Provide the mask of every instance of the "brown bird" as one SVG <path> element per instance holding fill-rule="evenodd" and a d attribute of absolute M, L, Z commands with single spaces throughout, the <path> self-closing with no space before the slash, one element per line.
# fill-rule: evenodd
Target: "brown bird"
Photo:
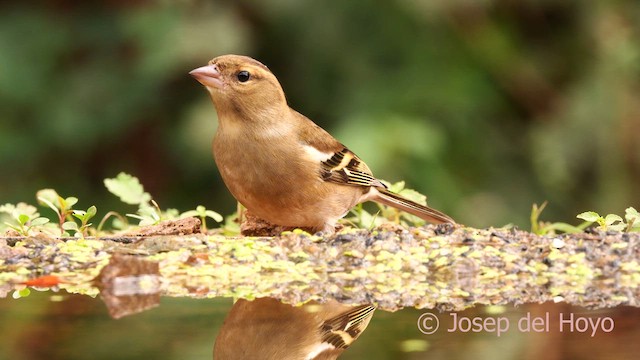
<path fill-rule="evenodd" d="M 212 59 L 208 65 L 193 70 L 189 73 L 207 89 L 217 111 L 219 126 L 213 142 L 214 157 L 224 182 L 236 199 L 256 216 L 276 225 L 311 228 L 315 231 L 334 232 L 336 223 L 356 204 L 367 201 L 374 201 L 400 209 L 433 223 L 455 223 L 450 217 L 439 211 L 413 202 L 387 190 L 386 186 L 373 176 L 368 166 L 350 150 L 313 122 L 288 106 L 283 89 L 274 74 L 263 64 L 249 57 L 234 55 L 224 55 Z"/>
<path fill-rule="evenodd" d="M 364 331 L 372 317 L 375 307 L 367 305 L 350 306 L 331 301 L 323 304 L 311 303 L 298 307 L 284 304 L 273 298 L 259 298 L 252 301 L 241 299 L 234 304 L 223 325 L 216 339 L 213 352 L 215 360 L 247 360 L 251 359 L 278 360 L 307 360 L 336 359 Z"/>

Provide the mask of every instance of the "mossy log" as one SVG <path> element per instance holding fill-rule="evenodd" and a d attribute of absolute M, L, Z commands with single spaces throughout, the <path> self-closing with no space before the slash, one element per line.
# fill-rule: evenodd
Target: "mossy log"
<path fill-rule="evenodd" d="M 256 298 L 269 296 L 295 305 L 310 300 L 334 299 L 349 304 L 376 303 L 381 309 L 393 311 L 404 307 L 435 308 L 446 310 L 461 310 L 477 304 L 517 304 L 553 301 L 594 308 L 611 307 L 619 305 L 640 306 L 640 233 L 596 232 L 566 235 L 540 236 L 513 229 L 478 229 L 445 225 L 409 228 L 388 225 L 371 231 L 346 229 L 325 238 L 298 231 L 286 232 L 277 237 L 227 237 L 219 235 L 173 235 L 74 239 L 68 240 L 39 237 L 0 239 L 0 296 L 29 283 L 27 280 L 50 274 L 61 280 L 50 287 L 94 296 L 99 293 L 97 278 L 114 254 L 127 254 L 159 264 L 157 292 L 164 296 Z"/>

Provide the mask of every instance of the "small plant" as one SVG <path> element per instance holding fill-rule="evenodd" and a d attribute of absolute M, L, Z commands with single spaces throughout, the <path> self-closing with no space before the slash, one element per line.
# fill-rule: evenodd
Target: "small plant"
<path fill-rule="evenodd" d="M 199 217 L 201 220 L 201 232 L 205 234 L 207 230 L 206 219 L 208 217 L 219 223 L 223 221 L 223 217 L 218 213 L 211 210 L 207 210 L 203 205 L 198 205 L 195 210 L 186 211 L 180 215 L 180 218 L 195 217 Z"/>
<path fill-rule="evenodd" d="M 139 220 L 138 226 L 155 225 L 163 220 L 175 218 L 177 215 L 177 211 L 173 209 L 169 209 L 164 214 L 155 200 L 153 200 L 150 194 L 144 191 L 144 188 L 138 179 L 131 175 L 121 172 L 114 178 L 108 178 L 104 180 L 104 184 L 109 191 L 120 198 L 125 203 L 138 206 L 138 210 L 136 214 L 126 214 L 126 216 Z M 123 224 L 121 217 L 117 219 L 121 222 L 114 221 L 114 227 L 122 229 L 129 225 L 126 221 Z"/>
<path fill-rule="evenodd" d="M 593 211 L 589 211 L 578 214 L 576 217 L 585 221 L 576 226 L 561 222 L 551 223 L 540 222 L 538 218 L 548 203 L 546 201 L 541 205 L 533 204 L 530 218 L 531 222 L 531 232 L 538 235 L 556 234 L 556 232 L 565 233 L 577 233 L 582 232 L 589 226 L 596 223 L 600 230 L 624 231 L 628 232 L 633 231 L 640 231 L 640 215 L 635 208 L 630 207 L 625 210 L 625 222 L 622 217 L 614 214 L 610 214 L 603 216 Z"/>
<path fill-rule="evenodd" d="M 133 205 L 148 204 L 152 199 L 150 194 L 144 191 L 144 188 L 137 178 L 127 173 L 121 172 L 114 178 L 108 178 L 104 180 L 104 184 L 111 193 L 119 197 L 122 202 Z"/>
<path fill-rule="evenodd" d="M 407 213 L 395 208 L 377 203 L 378 211 L 375 213 L 371 213 L 365 209 L 363 204 L 359 204 L 350 210 L 351 216 L 341 220 L 359 228 L 371 229 L 385 222 L 391 222 L 404 225 L 420 226 L 425 224 L 424 220 L 414 215 Z M 391 184 L 383 181 L 389 190 L 417 203 L 426 205 L 426 196 L 412 189 L 405 188 L 405 182 L 402 181 Z"/>
<path fill-rule="evenodd" d="M 396 223 L 405 224 L 405 225 L 410 224 L 416 226 L 424 225 L 426 221 L 416 216 L 395 208 L 376 203 L 379 207 L 381 216 Z M 405 181 L 400 181 L 392 184 L 383 181 L 390 191 L 400 195 L 405 198 L 422 205 L 427 205 L 427 196 L 418 192 L 418 191 L 411 189 L 405 187 Z M 401 220 L 407 221 L 405 223 Z"/>
<path fill-rule="evenodd" d="M 378 217 L 379 211 L 373 214 L 364 209 L 363 203 L 359 203 L 348 212 L 353 216 L 342 219 L 341 221 L 348 223 L 355 227 L 370 230 L 381 223 L 384 220 Z"/>
<path fill-rule="evenodd" d="M 562 222 L 555 222 L 553 223 L 543 222 L 539 220 L 540 215 L 548 203 L 546 201 L 539 206 L 535 202 L 532 206 L 532 209 L 530 217 L 531 227 L 531 232 L 537 235 L 543 235 L 554 234 L 558 232 L 563 233 L 578 233 L 583 232 L 586 227 L 591 223 L 585 222 L 577 226 L 575 226 Z"/>
<path fill-rule="evenodd" d="M 223 222 L 223 217 L 215 211 L 209 210 L 202 206 L 197 206 L 195 210 L 188 211 L 181 214 L 175 209 L 168 209 L 163 212 L 158 204 L 144 188 L 138 179 L 131 175 L 121 172 L 114 178 L 109 178 L 104 180 L 104 184 L 111 193 L 119 197 L 125 203 L 138 206 L 138 211 L 134 214 L 126 214 L 127 217 L 133 218 L 139 221 L 138 226 L 155 225 L 164 220 L 191 217 L 197 217 L 201 219 L 202 223 L 201 232 L 207 232 L 206 218 L 210 218 L 217 222 Z M 122 229 L 129 225 L 126 219 L 117 213 L 113 212 L 109 212 L 101 222 L 98 229 L 101 229 L 108 217 L 115 216 L 114 227 Z"/>
<path fill-rule="evenodd" d="M 75 210 L 72 208 L 79 200 L 75 197 L 69 197 L 65 198 L 61 196 L 53 189 L 44 189 L 37 192 L 36 197 L 41 205 L 45 205 L 54 211 L 58 218 L 58 227 L 60 231 L 60 236 L 69 236 L 69 232 L 72 231 L 76 237 L 82 237 L 86 236 L 90 226 L 89 220 L 96 215 L 97 211 L 96 206 L 90 206 L 86 211 L 80 210 Z M 76 219 L 80 220 L 80 225 L 74 220 Z"/>
<path fill-rule="evenodd" d="M 633 231 L 640 231 L 640 214 L 634 207 L 630 207 L 625 210 L 625 219 L 627 222 L 627 227 L 626 231 L 628 232 Z"/>
<path fill-rule="evenodd" d="M 228 236 L 235 236 L 239 235 L 241 231 L 240 228 L 240 224 L 238 212 L 236 212 L 224 218 L 225 221 L 221 228 L 223 235 Z"/>
<path fill-rule="evenodd" d="M 76 236 L 83 237 L 87 235 L 88 230 L 92 224 L 87 222 L 96 215 L 97 211 L 96 206 L 90 206 L 86 211 L 78 210 L 74 210 L 72 215 L 76 218 L 80 220 L 80 226 L 75 222 L 68 221 L 64 223 L 64 229 L 70 231 L 74 231 Z"/>
<path fill-rule="evenodd" d="M 101 233 L 108 219 L 114 217 L 113 223 L 113 227 L 121 230 L 127 228 L 129 225 L 127 219 L 123 216 L 117 212 L 113 211 L 109 211 L 102 219 L 98 225 L 97 230 L 96 228 L 97 233 Z"/>
<path fill-rule="evenodd" d="M 128 213 L 126 216 L 139 220 L 139 226 L 157 225 L 159 223 L 163 220 L 162 212 L 159 206 L 155 200 L 151 200 L 150 204 L 140 204 L 137 214 L 132 214 Z"/>
<path fill-rule="evenodd" d="M 194 216 L 201 219 L 203 232 L 207 231 L 206 219 L 210 218 L 216 222 L 223 222 L 223 217 L 215 211 L 209 210 L 203 206 L 199 206 L 194 210 L 187 211 L 181 214 L 175 209 L 169 209 L 162 211 L 156 201 L 154 201 L 149 193 L 145 192 L 143 186 L 137 178 L 125 173 L 120 173 L 114 178 L 109 178 L 104 180 L 105 185 L 110 192 L 117 196 L 125 203 L 139 206 L 136 214 L 126 214 L 127 218 L 114 211 L 108 211 L 95 229 L 90 221 L 97 215 L 97 209 L 94 205 L 84 210 L 77 210 L 73 208 L 78 202 L 78 197 L 62 197 L 54 189 L 44 189 L 37 192 L 36 196 L 39 205 L 48 207 L 56 213 L 56 224 L 51 223 L 50 219 L 40 216 L 36 207 L 24 203 L 0 205 L 0 230 L 8 227 L 23 236 L 33 235 L 34 231 L 46 233 L 50 235 L 65 237 L 71 232 L 77 237 L 100 234 L 107 220 L 113 218 L 113 228 L 123 230 L 129 227 L 128 217 L 139 220 L 139 226 L 154 225 L 161 221 Z M 225 226 L 225 232 L 239 234 L 239 225 L 230 219 Z"/>
<path fill-rule="evenodd" d="M 23 236 L 29 236 L 33 228 L 42 226 L 50 221 L 48 218 L 40 217 L 39 214 L 34 206 L 22 202 L 15 205 L 6 203 L 0 207 L 0 213 L 4 213 L 10 218 L 3 222 L 3 223 Z"/>
<path fill-rule="evenodd" d="M 583 219 L 590 224 L 597 223 L 599 229 L 605 231 L 609 230 L 618 231 L 640 231 L 640 215 L 636 209 L 632 207 L 630 207 L 625 210 L 625 219 L 618 215 L 614 214 L 608 214 L 604 216 L 592 211 L 588 211 L 577 215 L 577 218 Z"/>

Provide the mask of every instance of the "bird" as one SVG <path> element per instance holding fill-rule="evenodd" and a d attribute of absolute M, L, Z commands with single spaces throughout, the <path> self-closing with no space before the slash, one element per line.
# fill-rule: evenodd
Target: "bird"
<path fill-rule="evenodd" d="M 232 194 L 250 213 L 275 225 L 310 229 L 315 232 L 333 233 L 338 220 L 345 216 L 351 208 L 362 202 L 373 201 L 410 213 L 435 224 L 455 222 L 451 217 L 435 209 L 419 204 L 390 191 L 381 181 L 374 177 L 369 167 L 352 151 L 315 123 L 289 106 L 283 88 L 274 74 L 262 63 L 250 57 L 241 55 L 224 55 L 213 58 L 205 65 L 189 72 L 208 92 L 217 112 L 219 124 L 213 142 L 213 155 L 223 181 Z"/>
<path fill-rule="evenodd" d="M 375 309 L 374 305 L 346 305 L 333 300 L 324 303 L 310 302 L 300 306 L 293 306 L 272 298 L 259 298 L 252 300 L 238 299 L 227 316 L 215 340 L 213 354 L 214 360 L 224 360 L 228 359 L 239 360 L 259 359 L 270 360 L 321 360 L 335 359 L 358 338 L 368 325 Z"/>

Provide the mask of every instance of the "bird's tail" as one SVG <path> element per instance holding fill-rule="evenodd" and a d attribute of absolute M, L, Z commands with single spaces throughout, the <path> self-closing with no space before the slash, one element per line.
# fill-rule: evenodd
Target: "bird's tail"
<path fill-rule="evenodd" d="M 399 195 L 384 189 L 377 188 L 379 195 L 373 200 L 388 206 L 396 208 L 421 218 L 426 221 L 437 224 L 444 223 L 450 223 L 455 224 L 455 221 L 447 215 L 439 211 L 404 198 Z"/>

